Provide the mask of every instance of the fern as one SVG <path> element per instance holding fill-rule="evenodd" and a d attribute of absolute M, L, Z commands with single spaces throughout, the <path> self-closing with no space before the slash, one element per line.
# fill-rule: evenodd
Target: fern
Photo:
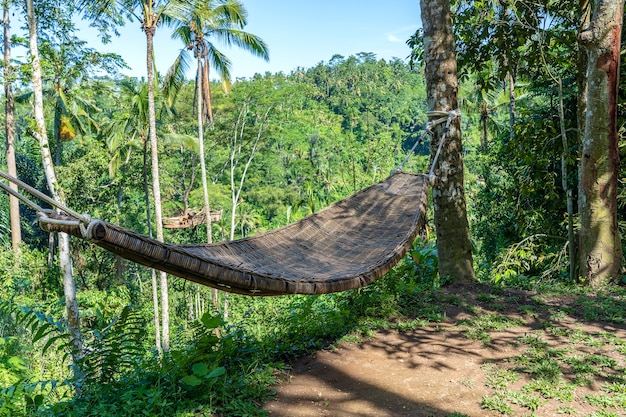
<path fill-rule="evenodd" d="M 143 354 L 142 342 L 145 331 L 145 322 L 139 313 L 133 311 L 130 306 L 125 306 L 119 316 L 103 330 L 93 332 L 93 338 L 90 344 L 86 349 L 86 353 L 80 362 L 84 375 L 86 384 L 105 384 L 112 381 L 129 369 L 134 368 Z"/>
<path fill-rule="evenodd" d="M 23 306 L 10 302 L 0 302 L 0 316 L 4 322 L 13 322 L 14 333 L 24 332 L 28 333 L 33 344 L 40 341 L 44 343 L 41 350 L 43 356 L 52 346 L 56 346 L 57 353 L 65 359 L 69 355 L 71 347 L 70 334 L 65 324 L 31 308 Z M 8 416 L 31 415 L 41 408 L 47 397 L 61 386 L 71 388 L 70 381 L 47 380 L 34 382 L 28 377 L 24 377 L 12 385 L 0 390 L 0 416 Z"/>
<path fill-rule="evenodd" d="M 70 353 L 70 334 L 65 324 L 29 307 L 23 306 L 10 302 L 0 301 L 0 315 L 5 321 L 14 320 L 17 327 L 22 327 L 30 333 L 33 344 L 41 340 L 46 340 L 41 352 L 43 356 L 51 346 L 58 342 L 57 350 L 66 353 Z"/>

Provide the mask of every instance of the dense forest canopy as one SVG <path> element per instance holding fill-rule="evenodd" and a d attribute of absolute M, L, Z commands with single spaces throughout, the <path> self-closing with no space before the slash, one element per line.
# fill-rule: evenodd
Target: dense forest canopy
<path fill-rule="evenodd" d="M 578 94 L 581 84 L 577 36 L 579 28 L 578 2 L 550 2 L 542 7 L 507 8 L 505 3 L 458 1 L 452 6 L 460 75 L 459 102 L 465 165 L 465 188 L 477 280 L 532 289 L 539 281 L 571 282 L 568 252 L 568 214 L 576 221 L 577 211 L 568 213 L 568 203 L 578 198 L 580 135 Z M 369 52 L 330 56 L 327 62 L 285 73 L 267 73 L 230 83 L 213 76 L 210 85 L 211 120 L 201 123 L 209 207 L 220 214 L 207 231 L 214 242 L 253 235 L 289 224 L 386 177 L 403 159 L 427 126 L 426 82 L 423 73 L 422 33 L 418 31 L 407 43 L 414 48 L 411 59 L 384 60 Z M 150 236 L 154 234 L 154 193 L 150 157 L 150 101 L 154 106 L 162 213 L 165 219 L 201 211 L 205 207 L 198 130 L 198 90 L 195 80 L 167 77 L 167 68 L 158 68 L 154 78 L 154 100 L 149 99 L 147 80 L 121 76 L 117 71 L 125 65 L 120 56 L 98 52 L 82 41 L 71 20 L 85 11 L 79 5 L 36 1 L 45 127 L 60 192 L 69 207 Z M 38 228 L 36 212 L 20 205 L 21 244 L 12 251 L 9 198 L 2 192 L 0 202 L 0 342 L 0 388 L 20 387 L 21 391 L 1 391 L 0 410 L 20 416 L 44 408 L 51 414 L 72 408 L 70 393 L 37 381 L 62 381 L 67 375 L 66 365 L 41 365 L 68 351 L 63 303 L 66 299 L 53 238 Z M 167 371 L 129 372 L 148 359 L 155 330 L 151 271 L 78 240 L 71 240 L 71 258 L 86 352 L 73 357 L 87 373 L 82 376 L 75 406 L 85 411 L 105 389 L 113 399 L 121 382 L 138 387 L 141 379 L 166 381 Z M 217 294 L 175 278 L 168 283 L 173 355 L 163 362 L 174 382 L 183 378 L 188 384 L 183 398 L 198 386 L 210 387 L 222 374 L 225 366 L 237 367 L 236 344 L 259 337 L 254 327 L 241 318 L 255 316 L 260 324 L 270 302 Z M 12 86 L 15 103 L 13 142 L 17 176 L 44 193 L 51 192 L 43 167 L 33 102 L 33 64 L 12 59 L 4 62 L 4 84 Z M 271 308 L 330 315 L 336 322 L 351 309 L 367 308 L 352 293 L 315 299 L 303 297 L 277 301 Z M 436 274 L 432 208 L 428 209 L 428 225 L 415 245 L 416 255 L 404 260 Z M 141 8 L 120 0 L 121 10 L 98 14 L 95 1 L 88 11 L 108 31 Z M 164 240 L 173 243 L 206 243 L 207 224 L 191 228 L 164 230 Z M 297 323 L 272 338 L 276 352 L 255 352 L 266 357 L 288 355 L 289 346 L 305 351 L 294 339 Z M 427 173 L 431 152 L 428 141 L 418 146 L 404 170 Z M 616 122 L 622 138 L 626 116 L 621 81 Z M 619 230 L 624 230 L 626 195 L 618 188 Z M 167 2 L 154 2 L 154 11 L 164 22 L 178 17 L 166 14 Z M 226 324 L 237 327 L 220 343 L 213 330 Z M 22 3 L 4 2 L 12 17 L 23 13 Z M 19 338 L 27 334 L 45 341 L 44 349 Z M 27 46 L 29 39 L 14 35 L 8 47 Z M 216 407 L 223 407 L 232 398 L 223 391 Z M 0 154 L 2 170 L 10 164 L 8 151 Z M 33 351 L 43 351 L 40 363 L 27 359 Z M 115 345 L 113 357 L 99 347 Z M 189 368 L 198 363 L 212 363 L 207 369 Z M 8 125 L 7 113 L 1 114 L 0 125 Z M 204 312 L 221 313 L 224 318 L 212 318 Z M 47 319 L 39 321 L 33 311 L 41 312 Z M 211 57 L 224 60 L 228 52 Z M 216 7 L 237 2 L 216 2 Z M 119 368 L 106 361 L 116 359 Z"/>

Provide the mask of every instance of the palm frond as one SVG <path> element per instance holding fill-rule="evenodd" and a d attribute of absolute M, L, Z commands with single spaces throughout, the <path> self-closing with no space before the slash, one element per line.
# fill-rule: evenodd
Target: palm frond
<path fill-rule="evenodd" d="M 267 61 L 269 60 L 269 48 L 265 42 L 259 37 L 242 30 L 232 29 L 218 29 L 211 33 L 216 36 L 215 37 L 228 46 L 236 46 L 250 53 Z"/>
<path fill-rule="evenodd" d="M 182 49 L 172 65 L 168 70 L 163 81 L 163 94 L 167 104 L 172 106 L 178 93 L 187 80 L 186 75 L 190 68 L 190 52 L 186 49 Z"/>

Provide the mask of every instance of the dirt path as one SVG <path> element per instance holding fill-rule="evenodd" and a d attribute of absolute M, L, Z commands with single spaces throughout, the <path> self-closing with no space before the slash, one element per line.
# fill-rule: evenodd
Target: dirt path
<path fill-rule="evenodd" d="M 556 310 L 542 304 L 542 317 L 520 315 L 517 308 L 529 301 L 518 299 L 509 311 L 494 313 L 481 308 L 476 314 L 470 314 L 455 306 L 448 306 L 446 322 L 403 333 L 393 330 L 380 332 L 372 339 L 359 344 L 342 344 L 337 348 L 323 351 L 295 362 L 285 376 L 283 383 L 276 387 L 277 396 L 264 407 L 274 417 L 325 416 L 341 417 L 364 416 L 394 417 L 497 416 L 502 413 L 482 408 L 483 397 L 495 395 L 496 389 L 486 385 L 490 372 L 496 369 L 515 369 L 514 363 L 529 352 L 529 345 L 519 342 L 529 335 L 535 335 L 547 344 L 546 349 L 563 349 L 571 354 L 607 355 L 619 362 L 613 367 L 625 377 L 626 356 L 615 350 L 615 345 L 595 343 L 590 346 L 565 334 L 588 335 L 592 338 L 609 331 L 626 344 L 626 328 L 601 322 L 584 324 L 574 317 L 561 314 L 556 325 L 560 331 L 545 332 L 547 317 Z M 590 384 L 572 388 L 573 396 L 572 401 L 538 396 L 540 406 L 534 410 L 511 403 L 510 416 L 560 416 L 569 411 L 578 416 L 588 416 L 601 409 L 588 404 L 584 396 L 600 394 L 605 374 L 592 377 Z M 467 326 L 459 325 L 460 321 L 484 314 L 496 314 L 517 320 L 517 326 L 490 332 L 491 342 L 485 343 L 467 338 Z M 518 372 L 519 378 L 500 388 L 499 392 L 526 391 L 521 389 L 533 380 L 530 373 Z M 613 414 L 600 414 L 626 416 L 626 408 L 605 408 Z M 576 376 L 563 367 L 562 379 L 571 382 Z"/>

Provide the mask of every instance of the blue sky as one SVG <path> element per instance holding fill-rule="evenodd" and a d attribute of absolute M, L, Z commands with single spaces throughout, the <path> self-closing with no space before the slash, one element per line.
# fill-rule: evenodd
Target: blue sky
<path fill-rule="evenodd" d="M 390 59 L 395 57 L 404 59 L 410 52 L 404 41 L 421 25 L 418 0 L 387 0 L 383 1 L 363 0 L 300 0 L 242 0 L 248 12 L 247 31 L 259 36 L 268 44 L 270 51 L 270 61 L 266 62 L 247 53 L 224 46 L 220 48 L 232 61 L 232 76 L 237 77 L 252 77 L 255 73 L 280 72 L 288 73 L 299 67 L 309 68 L 323 61 L 327 63 L 334 54 L 348 56 L 363 52 L 372 52 L 379 58 Z M 145 75 L 145 37 L 137 22 L 127 22 L 125 27 L 121 28 L 121 36 L 105 46 L 100 43 L 96 32 L 88 27 L 87 22 L 80 22 L 78 36 L 88 41 L 90 46 L 100 51 L 115 52 L 123 57 L 132 69 L 123 71 L 127 75 L 140 77 Z M 165 73 L 181 49 L 180 41 L 171 40 L 168 27 L 162 26 L 156 31 L 155 50 L 158 72 Z"/>

